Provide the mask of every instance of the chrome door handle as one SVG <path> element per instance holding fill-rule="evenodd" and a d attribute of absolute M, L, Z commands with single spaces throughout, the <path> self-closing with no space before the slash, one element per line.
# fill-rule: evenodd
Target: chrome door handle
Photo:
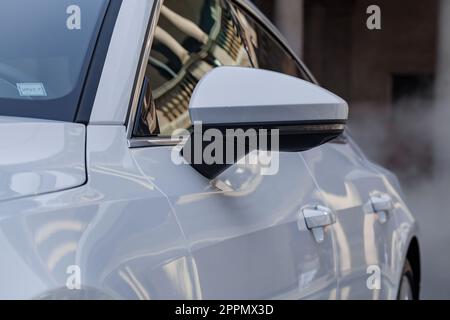
<path fill-rule="evenodd" d="M 336 223 L 336 217 L 334 212 L 330 209 L 326 207 L 318 205 L 319 206 L 310 207 L 302 209 L 303 216 L 305 220 L 307 228 L 312 231 L 316 241 L 319 243 L 323 242 L 325 234 L 324 232 L 324 228 L 335 223 Z"/>
<path fill-rule="evenodd" d="M 379 195 L 372 196 L 370 199 L 373 211 L 375 213 L 378 215 L 380 223 L 385 224 L 388 218 L 388 215 L 393 208 L 393 201 L 391 196 L 387 194 L 377 194 Z"/>

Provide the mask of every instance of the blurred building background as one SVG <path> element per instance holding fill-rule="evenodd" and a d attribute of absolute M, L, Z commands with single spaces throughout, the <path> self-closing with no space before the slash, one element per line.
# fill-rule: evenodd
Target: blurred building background
<path fill-rule="evenodd" d="M 397 173 L 402 183 L 409 204 L 420 224 L 422 234 L 423 288 L 423 298 L 450 298 L 450 1 L 446 0 L 275 0 L 254 0 L 255 4 L 275 23 L 315 76 L 321 85 L 346 99 L 350 106 L 350 131 L 370 158 Z M 371 5 L 378 5 L 381 10 L 381 30 L 369 30 L 366 25 L 368 17 L 367 8 Z"/>

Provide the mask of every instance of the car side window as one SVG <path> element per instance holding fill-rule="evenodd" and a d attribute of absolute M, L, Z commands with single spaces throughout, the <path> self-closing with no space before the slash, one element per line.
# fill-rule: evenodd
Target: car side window
<path fill-rule="evenodd" d="M 304 80 L 310 81 L 309 77 L 295 59 L 271 33 L 263 25 L 250 15 L 236 6 L 232 8 L 238 21 L 240 29 L 243 35 L 242 37 L 246 43 L 250 55 L 255 67 L 282 73 L 300 78 Z"/>
<path fill-rule="evenodd" d="M 253 17 L 237 6 L 233 6 L 233 13 L 239 25 L 239 29 L 241 33 L 252 61 L 255 67 L 273 71 L 297 77 L 304 80 L 312 82 L 313 81 L 298 62 L 271 33 L 269 30 Z M 348 143 L 348 139 L 345 133 L 332 141 L 332 143 L 344 144 Z"/>
<path fill-rule="evenodd" d="M 239 34 L 236 20 L 232 14 L 230 6 L 227 1 L 219 0 L 191 0 L 187 1 L 173 0 L 165 0 L 163 5 L 154 37 L 153 45 L 146 71 L 146 75 L 139 105 L 133 133 L 134 137 L 163 136 L 171 136 L 176 129 L 187 129 L 191 127 L 188 109 L 190 99 L 194 89 L 202 77 L 213 68 L 221 66 L 239 66 L 252 67 L 251 60 L 243 41 Z M 151 94 L 146 92 L 149 87 Z"/>

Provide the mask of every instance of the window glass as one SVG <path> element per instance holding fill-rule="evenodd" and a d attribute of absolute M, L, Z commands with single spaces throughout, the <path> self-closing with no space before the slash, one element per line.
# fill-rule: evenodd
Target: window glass
<path fill-rule="evenodd" d="M 0 0 L 0 115 L 40 118 L 56 120 L 73 121 L 77 109 L 85 74 L 89 65 L 94 45 L 109 2 L 109 0 L 93 1 L 89 0 Z"/>
<path fill-rule="evenodd" d="M 255 67 L 282 73 L 301 78 L 305 80 L 309 80 L 309 78 L 295 59 L 283 46 L 279 41 L 275 39 L 267 29 L 244 11 L 236 7 L 233 7 L 234 13 L 236 17 L 245 42 L 248 48 L 248 50 Z"/>
<path fill-rule="evenodd" d="M 188 1 L 172 0 L 165 0 L 162 8 L 146 73 L 152 93 L 154 104 L 147 101 L 139 106 L 138 118 L 136 122 L 138 128 L 134 130 L 135 136 L 146 136 L 151 135 L 170 136 L 174 130 L 182 128 L 187 129 L 191 127 L 188 109 L 190 99 L 194 89 L 201 78 L 210 70 L 219 66 L 239 66 L 252 67 L 251 62 L 243 41 L 239 35 L 237 24 L 230 11 L 229 5 L 226 1 L 214 0 L 192 0 Z M 149 122 L 155 121 L 154 113 L 157 117 L 157 126 Z"/>

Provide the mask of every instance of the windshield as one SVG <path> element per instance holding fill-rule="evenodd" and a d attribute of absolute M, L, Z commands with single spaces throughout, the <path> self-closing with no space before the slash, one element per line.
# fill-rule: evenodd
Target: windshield
<path fill-rule="evenodd" d="M 83 84 L 102 21 L 106 12 L 109 0 L 0 0 L 0 116 L 16 116 L 68 121 L 74 120 Z"/>

